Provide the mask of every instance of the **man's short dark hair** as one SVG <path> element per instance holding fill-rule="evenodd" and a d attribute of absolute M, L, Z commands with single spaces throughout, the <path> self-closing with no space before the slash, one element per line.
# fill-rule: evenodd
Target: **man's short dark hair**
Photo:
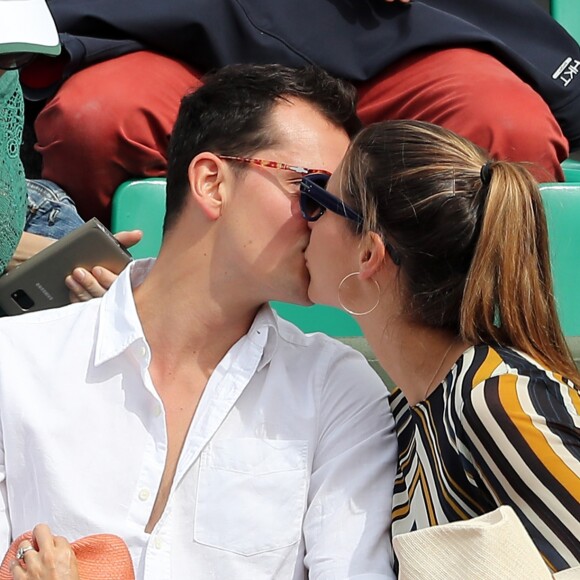
<path fill-rule="evenodd" d="M 291 68 L 280 65 L 252 65 L 245 64 L 228 66 L 203 77 L 204 85 L 183 98 L 169 145 L 167 181 L 167 205 L 164 229 L 170 228 L 183 206 L 189 186 L 188 179 L 188 167 L 194 157 L 204 151 L 225 155 L 251 156 L 256 151 L 276 145 L 276 135 L 269 129 L 270 113 L 278 102 L 294 98 L 308 102 L 335 126 L 340 127 L 351 137 L 360 130 L 361 124 L 356 114 L 356 90 L 350 83 L 334 78 L 318 67 Z"/>

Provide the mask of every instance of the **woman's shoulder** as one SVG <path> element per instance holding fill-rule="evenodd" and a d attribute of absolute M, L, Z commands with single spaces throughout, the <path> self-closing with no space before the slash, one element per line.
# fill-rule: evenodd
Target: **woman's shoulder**
<path fill-rule="evenodd" d="M 563 376 L 547 368 L 528 355 L 508 347 L 480 345 L 465 353 L 464 369 L 457 376 L 455 388 L 461 390 L 462 414 L 467 421 L 495 422 L 499 420 L 512 422 L 515 417 L 539 417 L 560 422 L 564 416 L 577 415 L 580 408 L 580 396 L 577 388 Z"/>
<path fill-rule="evenodd" d="M 526 409 L 525 415 L 539 415 L 547 417 L 553 414 L 569 414 L 580 407 L 578 390 L 571 381 L 547 368 L 531 357 L 510 347 L 483 344 L 470 347 L 459 358 L 440 387 L 429 396 L 429 405 L 441 409 L 444 415 L 451 413 L 460 423 L 476 419 L 480 421 L 521 413 L 522 408 Z M 390 405 L 397 424 L 408 424 L 413 411 L 401 390 L 397 387 L 390 393 Z"/>
<path fill-rule="evenodd" d="M 561 386 L 574 387 L 573 383 L 558 373 L 546 367 L 532 357 L 524 353 L 510 347 L 487 345 L 478 345 L 468 349 L 457 363 L 458 371 L 456 375 L 456 382 L 467 385 L 472 389 L 498 383 L 502 377 L 511 377 L 509 381 L 523 381 L 530 384 L 536 384 L 540 383 L 557 388 Z"/>

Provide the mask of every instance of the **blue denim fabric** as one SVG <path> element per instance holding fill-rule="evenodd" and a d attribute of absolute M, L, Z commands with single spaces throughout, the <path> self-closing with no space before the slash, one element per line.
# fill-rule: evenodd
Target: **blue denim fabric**
<path fill-rule="evenodd" d="M 27 213 L 24 231 L 56 239 L 61 238 L 83 224 L 84 220 L 78 215 L 74 202 L 65 191 L 52 181 L 39 179 L 35 180 L 27 179 Z"/>

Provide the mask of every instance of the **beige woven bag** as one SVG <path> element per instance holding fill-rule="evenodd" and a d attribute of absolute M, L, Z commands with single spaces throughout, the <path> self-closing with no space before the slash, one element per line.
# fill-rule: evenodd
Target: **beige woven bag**
<path fill-rule="evenodd" d="M 552 574 L 512 507 L 502 506 L 492 512 L 473 519 L 435 526 L 393 537 L 393 546 L 399 562 L 399 580 L 553 580 L 567 580 L 580 579 L 580 567 Z"/>

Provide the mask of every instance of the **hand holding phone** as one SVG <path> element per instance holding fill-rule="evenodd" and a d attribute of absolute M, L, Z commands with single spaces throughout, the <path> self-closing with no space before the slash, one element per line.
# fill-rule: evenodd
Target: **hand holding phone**
<path fill-rule="evenodd" d="M 118 274 L 110 271 L 100 265 L 93 268 L 90 272 L 81 267 L 75 268 L 72 273 L 65 278 L 65 283 L 69 289 L 70 293 L 70 299 L 72 303 L 84 301 L 103 296 L 117 278 Z M 130 248 L 142 240 L 143 234 L 142 230 L 119 231 L 113 235 L 125 248 Z"/>
<path fill-rule="evenodd" d="M 90 271 L 97 265 L 117 274 L 131 261 L 132 257 L 125 247 L 95 218 L 82 226 L 37 254 L 15 269 L 0 277 L 0 308 L 8 315 L 62 306 L 71 303 L 69 289 L 65 283 L 65 278 L 76 268 L 80 267 Z"/>

